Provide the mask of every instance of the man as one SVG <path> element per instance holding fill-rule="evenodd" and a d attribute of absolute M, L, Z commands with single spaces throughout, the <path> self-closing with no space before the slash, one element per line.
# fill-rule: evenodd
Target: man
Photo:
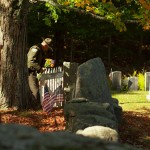
<path fill-rule="evenodd" d="M 40 99 L 39 86 L 38 80 L 37 77 L 37 73 L 43 73 L 41 72 L 45 71 L 43 67 L 44 67 L 45 61 L 46 52 L 48 52 L 48 50 L 52 50 L 53 49 L 49 46 L 51 46 L 52 40 L 51 38 L 47 38 L 43 40 L 41 44 L 32 46 L 29 50 L 29 51 L 27 55 L 27 63 L 29 74 L 28 78 L 29 84 L 30 89 L 32 93 L 34 102 L 34 105 L 37 105 L 32 107 L 37 108 L 41 107 Z"/>

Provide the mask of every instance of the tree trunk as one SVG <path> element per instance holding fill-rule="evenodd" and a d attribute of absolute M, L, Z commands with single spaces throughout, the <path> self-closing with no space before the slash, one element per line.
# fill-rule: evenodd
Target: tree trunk
<path fill-rule="evenodd" d="M 58 29 L 55 33 L 55 41 L 56 39 L 55 44 L 56 48 L 55 52 L 56 60 L 56 66 L 62 65 L 63 64 L 64 54 L 64 32 L 63 31 Z"/>
<path fill-rule="evenodd" d="M 27 42 L 26 21 L 28 0 L 1 0 L 0 3 L 2 10 L 1 26 L 3 35 L 3 47 L 1 50 L 1 59 L 0 86 L 0 108 L 9 107 L 16 107 L 21 109 L 25 108 L 29 105 L 29 101 L 31 94 L 29 94 L 29 88 L 27 78 L 27 68 L 26 64 L 27 60 L 26 61 L 27 47 Z"/>

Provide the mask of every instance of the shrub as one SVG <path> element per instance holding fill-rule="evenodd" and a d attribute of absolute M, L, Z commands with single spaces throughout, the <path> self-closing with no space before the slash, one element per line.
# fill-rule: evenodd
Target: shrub
<path fill-rule="evenodd" d="M 144 91 L 145 87 L 145 81 L 144 72 L 141 72 L 137 74 L 138 80 L 138 86 L 139 90 Z"/>

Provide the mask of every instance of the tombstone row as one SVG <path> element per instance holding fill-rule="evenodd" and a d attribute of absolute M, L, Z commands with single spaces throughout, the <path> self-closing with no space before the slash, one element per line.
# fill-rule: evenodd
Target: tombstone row
<path fill-rule="evenodd" d="M 122 85 L 126 85 L 126 89 L 131 90 L 137 91 L 139 89 L 138 84 L 138 77 L 132 76 L 134 77 L 129 77 L 125 79 L 122 80 L 122 72 L 120 71 L 114 71 L 112 72 L 111 72 L 109 76 L 111 80 L 111 89 L 116 91 L 120 91 L 122 89 Z M 145 84 L 144 82 L 145 88 L 144 86 L 145 90 L 146 91 L 150 90 L 150 72 L 145 72 L 144 76 Z"/>

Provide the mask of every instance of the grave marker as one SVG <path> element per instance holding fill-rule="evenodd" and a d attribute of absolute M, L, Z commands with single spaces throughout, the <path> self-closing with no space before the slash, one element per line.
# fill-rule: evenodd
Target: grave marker
<path fill-rule="evenodd" d="M 134 91 L 138 90 L 138 78 L 136 77 L 128 77 L 128 90 L 133 90 Z"/>
<path fill-rule="evenodd" d="M 111 76 L 112 80 L 112 90 L 115 90 L 120 91 L 121 89 L 121 71 L 115 71 L 114 72 L 113 71 Z"/>
<path fill-rule="evenodd" d="M 150 72 L 146 72 L 145 75 L 145 91 L 149 91 L 150 89 Z"/>

